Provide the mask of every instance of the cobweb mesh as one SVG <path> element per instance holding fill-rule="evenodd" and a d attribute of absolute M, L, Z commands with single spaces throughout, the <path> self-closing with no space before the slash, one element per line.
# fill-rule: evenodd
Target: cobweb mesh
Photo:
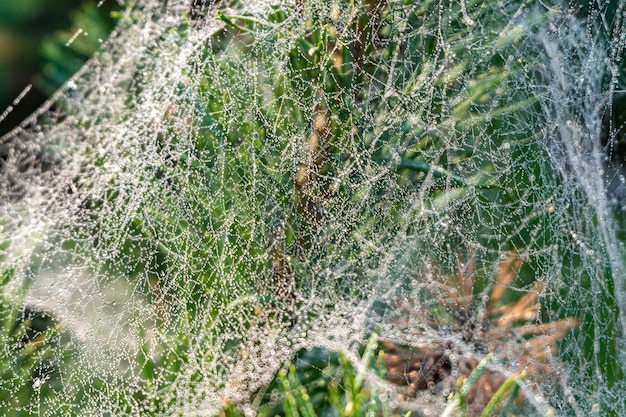
<path fill-rule="evenodd" d="M 205 1 L 129 2 L 111 38 L 70 82 L 18 129 L 1 139 L 1 216 L 4 320 L 7 328 L 41 311 L 55 322 L 38 339 L 43 346 L 26 374 L 2 378 L 1 391 L 30 393 L 29 402 L 3 399 L 2 408 L 29 415 L 213 415 L 230 403 L 247 415 L 259 411 L 260 404 L 278 400 L 266 390 L 280 368 L 300 352 L 317 348 L 344 352 L 366 375 L 366 382 L 385 391 L 395 407 L 439 415 L 446 405 L 446 385 L 491 352 L 493 357 L 483 389 L 527 370 L 519 403 L 525 415 L 625 415 L 624 296 L 623 250 L 613 209 L 621 204 L 606 187 L 621 171 L 607 162 L 602 143 L 624 45 L 622 32 L 623 2 L 609 6 L 520 1 L 385 1 L 209 2 Z M 391 350 L 411 349 L 424 371 L 429 358 L 445 364 L 414 380 L 405 369 L 394 383 L 391 363 L 385 377 L 361 368 L 359 352 L 373 334 Z M 5 331 L 2 365 L 9 370 L 25 339 Z"/>

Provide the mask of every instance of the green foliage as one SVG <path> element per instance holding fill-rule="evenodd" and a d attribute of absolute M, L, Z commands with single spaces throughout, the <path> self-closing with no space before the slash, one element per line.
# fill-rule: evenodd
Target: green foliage
<path fill-rule="evenodd" d="M 342 417 L 379 415 L 385 417 L 399 415 L 391 407 L 388 395 L 391 391 L 383 385 L 379 387 L 366 383 L 366 379 L 371 380 L 370 376 L 383 376 L 385 372 L 382 362 L 382 351 L 378 354 L 377 336 L 373 335 L 364 349 L 362 358 L 358 358 L 359 367 L 343 352 L 329 352 L 320 348 L 299 352 L 297 360 L 281 369 L 272 383 L 265 391 L 257 415 L 267 417 L 282 415 L 289 417 L 309 417 L 333 415 Z M 227 405 L 223 411 L 226 416 L 242 416 L 242 409 L 234 405 Z"/>

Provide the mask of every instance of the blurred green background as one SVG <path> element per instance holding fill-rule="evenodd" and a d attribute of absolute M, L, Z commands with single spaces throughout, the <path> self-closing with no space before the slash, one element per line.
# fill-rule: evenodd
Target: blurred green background
<path fill-rule="evenodd" d="M 32 83 L 32 88 L 20 103 L 7 116 L 0 124 L 0 135 L 10 131 L 39 106 L 74 73 L 108 36 L 115 24 L 114 11 L 121 8 L 115 0 L 104 0 L 100 5 L 94 0 L 25 0 L 13 1 L 1 0 L 0 5 L 0 115 L 4 112 L 28 85 Z M 81 32 L 69 46 L 67 44 L 80 28 Z"/>

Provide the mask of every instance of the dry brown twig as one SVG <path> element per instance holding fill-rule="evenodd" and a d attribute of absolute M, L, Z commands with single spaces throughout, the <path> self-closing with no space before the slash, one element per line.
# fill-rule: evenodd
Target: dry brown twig
<path fill-rule="evenodd" d="M 464 268 L 459 268 L 455 274 L 447 275 L 438 269 L 433 275 L 439 290 L 433 294 L 439 305 L 451 313 L 448 323 L 434 322 L 424 317 L 424 309 L 411 308 L 405 300 L 400 307 L 419 316 L 416 321 L 440 336 L 436 341 L 416 347 L 405 346 L 391 342 L 382 342 L 383 358 L 387 379 L 398 386 L 404 387 L 397 399 L 408 408 L 425 402 L 435 416 L 442 411 L 446 397 L 458 387 L 458 378 L 467 378 L 486 354 L 493 353 L 497 360 L 497 366 L 490 367 L 480 378 L 467 397 L 469 415 L 478 415 L 502 384 L 511 376 L 525 371 L 527 387 L 536 387 L 539 382 L 556 377 L 554 366 L 557 344 L 572 329 L 578 326 L 578 321 L 573 318 L 541 323 L 539 317 L 541 306 L 539 299 L 544 290 L 542 282 L 538 281 L 517 300 L 503 305 L 502 298 L 517 276 L 522 264 L 522 256 L 513 252 L 502 261 L 495 276 L 494 284 L 484 305 L 477 305 L 474 290 L 474 256 L 472 255 Z M 520 392 L 517 402 L 523 404 L 524 396 Z M 432 397 L 437 397 L 440 401 L 433 406 Z"/>

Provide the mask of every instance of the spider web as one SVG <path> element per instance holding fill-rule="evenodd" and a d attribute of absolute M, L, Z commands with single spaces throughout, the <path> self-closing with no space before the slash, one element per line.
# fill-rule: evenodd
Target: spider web
<path fill-rule="evenodd" d="M 480 359 L 492 352 L 491 370 L 506 379 L 521 371 L 515 354 L 551 373 L 551 378 L 531 377 L 522 384 L 526 414 L 625 415 L 623 251 L 614 209 L 622 204 L 608 186 L 620 181 L 621 168 L 608 162 L 600 139 L 605 136 L 624 46 L 622 31 L 623 2 L 608 6 L 515 1 L 487 2 L 408 1 L 196 2 L 129 2 L 111 38 L 69 83 L 19 128 L 0 140 L 2 269 L 13 272 L 3 292 L 27 320 L 29 311 L 47 312 L 58 324 L 40 359 L 49 365 L 2 383 L 3 393 L 27 389 L 38 400 L 18 405 L 3 400 L 2 407 L 15 413 L 50 415 L 210 415 L 233 403 L 245 414 L 255 414 L 278 370 L 305 348 L 344 352 L 358 365 L 359 350 L 375 332 L 385 343 Z M 368 383 L 397 396 L 396 407 L 441 413 L 446 397 L 430 385 L 425 395 L 398 395 L 403 390 L 366 371 Z M 536 294 L 535 314 L 510 324 L 495 338 L 493 324 L 477 325 L 497 306 L 511 306 L 529 294 Z M 545 342 L 542 355 L 525 348 L 533 339 L 518 329 L 556 322 L 552 330 L 538 330 L 537 338 L 558 335 L 553 343 Z M 520 260 L 503 294 L 495 295 L 510 256 Z M 2 363 L 10 363 L 13 353 L 8 349 Z M 458 294 L 448 304 L 450 287 Z"/>

